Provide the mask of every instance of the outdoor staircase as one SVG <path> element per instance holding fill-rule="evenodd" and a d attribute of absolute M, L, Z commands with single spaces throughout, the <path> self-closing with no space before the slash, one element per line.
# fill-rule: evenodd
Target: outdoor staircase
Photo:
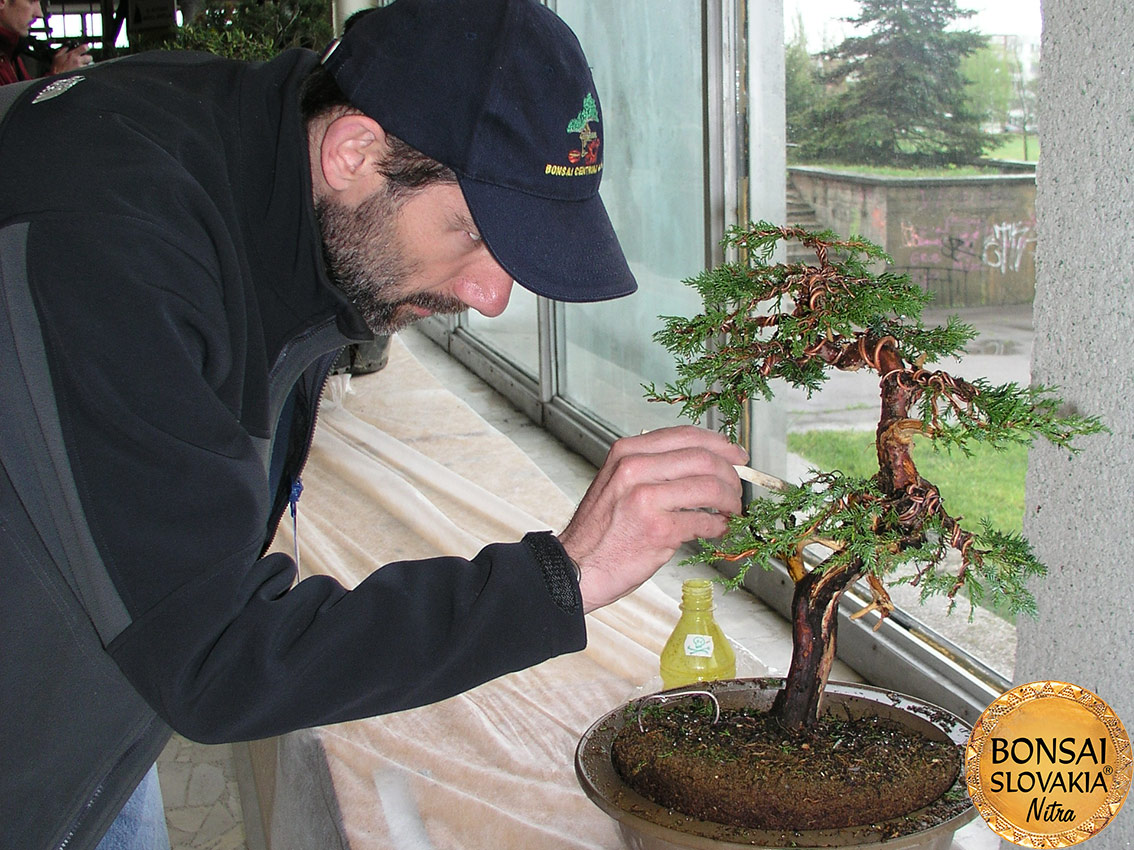
<path fill-rule="evenodd" d="M 813 207 L 807 203 L 800 192 L 794 185 L 789 174 L 787 181 L 786 192 L 786 224 L 790 226 L 798 226 L 808 230 L 819 230 L 824 229 L 824 225 L 820 222 Z M 817 260 L 814 251 L 793 241 L 787 244 L 787 261 L 813 263 Z"/>

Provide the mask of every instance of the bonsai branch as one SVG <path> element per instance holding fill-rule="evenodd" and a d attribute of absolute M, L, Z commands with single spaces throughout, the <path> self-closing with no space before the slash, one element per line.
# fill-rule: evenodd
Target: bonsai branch
<path fill-rule="evenodd" d="M 866 579 L 872 595 L 871 602 L 858 611 L 850 615 L 850 619 L 855 620 L 859 619 L 876 610 L 879 614 L 879 618 L 872 630 L 877 631 L 882 625 L 883 621 L 891 614 L 895 607 L 889 594 L 879 578 L 873 575 L 868 575 Z"/>
<path fill-rule="evenodd" d="M 822 472 L 798 487 L 754 471 L 752 480 L 772 493 L 751 501 L 721 542 L 702 544 L 702 559 L 738 562 L 740 579 L 749 565 L 783 561 L 795 586 L 792 605 L 793 657 L 785 685 L 773 709 L 788 726 L 813 724 L 834 653 L 838 603 L 845 589 L 865 575 L 872 599 L 856 617 L 875 610 L 883 620 L 894 609 L 884 579 L 905 566 L 899 581 L 921 586 L 923 597 L 936 592 L 951 598 L 965 589 L 974 605 L 986 582 L 995 600 L 1011 610 L 1028 611 L 1035 607 L 1023 580 L 1044 571 L 1022 539 L 985 527 L 979 537 L 947 512 L 939 488 L 921 476 L 914 461 L 915 441 L 964 450 L 971 441 L 999 447 L 1043 437 L 1069 449 L 1073 437 L 1106 431 L 1097 418 L 1060 414 L 1061 400 L 1044 387 L 993 386 L 925 368 L 927 362 L 960 355 L 975 333 L 953 317 L 943 327 L 923 328 L 919 315 L 930 297 L 903 275 L 873 271 L 871 265 L 890 258 L 868 241 L 762 222 L 728 232 L 726 244 L 742 249 L 743 260 L 708 270 L 689 282 L 702 296 L 705 312 L 692 318 L 669 318 L 655 338 L 676 356 L 678 380 L 663 392 L 648 387 L 650 400 L 677 403 L 695 421 L 715 407 L 724 431 L 734 431 L 752 397 L 773 398 L 770 381 L 779 379 L 812 395 L 834 371 L 871 371 L 878 376 L 879 404 L 875 438 L 876 473 L 867 479 Z M 796 240 L 815 251 L 816 263 L 770 263 L 778 242 Z M 831 551 L 818 564 L 805 561 L 804 550 L 815 543 Z M 959 568 L 943 568 L 950 548 L 961 554 Z"/>

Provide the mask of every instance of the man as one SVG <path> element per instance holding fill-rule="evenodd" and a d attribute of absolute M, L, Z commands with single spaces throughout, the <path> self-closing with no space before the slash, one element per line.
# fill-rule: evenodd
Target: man
<path fill-rule="evenodd" d="M 19 53 L 21 40 L 29 38 L 31 25 L 42 16 L 41 0 L 0 0 L 0 85 L 17 82 L 31 77 Z M 59 48 L 52 56 L 49 73 L 56 74 L 74 70 L 90 64 L 93 60 L 89 53 L 89 45 Z"/>
<path fill-rule="evenodd" d="M 325 576 L 297 582 L 292 559 L 265 551 L 299 481 L 323 380 L 341 347 L 434 313 L 471 308 L 493 317 L 505 309 L 514 281 L 552 299 L 588 301 L 629 295 L 636 287 L 600 199 L 602 114 L 585 58 L 567 26 L 534 0 L 399 0 L 360 18 L 323 60 L 299 49 L 257 66 L 188 54 L 143 54 L 27 88 L 0 128 L 0 151 L 26 163 L 0 196 L 0 522 L 0 711 L 5 769 L 0 776 L 0 846 L 91 848 L 110 827 L 116 846 L 130 846 L 134 810 L 145 805 L 145 776 L 172 729 L 201 741 L 245 740 L 429 703 L 585 645 L 585 613 L 638 587 L 688 539 L 721 535 L 728 515 L 740 511 L 739 448 L 701 428 L 668 429 L 617 442 L 566 530 L 488 546 L 470 562 L 455 557 L 385 565 L 350 593 Z M 584 161 L 573 161 L 581 125 L 588 131 Z"/>

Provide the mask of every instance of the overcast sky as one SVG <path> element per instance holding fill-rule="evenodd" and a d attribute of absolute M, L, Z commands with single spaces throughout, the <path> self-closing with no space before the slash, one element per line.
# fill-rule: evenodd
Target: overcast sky
<path fill-rule="evenodd" d="M 1040 0 L 959 0 L 960 8 L 973 10 L 976 14 L 960 22 L 962 26 L 992 35 L 1008 34 L 1021 36 L 1028 42 L 1039 43 L 1041 29 Z M 798 13 L 802 13 L 808 41 L 808 47 L 813 51 L 834 45 L 851 33 L 851 27 L 838 19 L 857 16 L 860 6 L 856 0 L 784 0 L 786 33 L 789 38 L 794 34 Z"/>

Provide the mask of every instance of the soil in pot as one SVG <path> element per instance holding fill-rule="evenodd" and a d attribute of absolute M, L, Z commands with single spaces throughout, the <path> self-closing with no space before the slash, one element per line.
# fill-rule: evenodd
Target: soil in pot
<path fill-rule="evenodd" d="M 626 723 L 613 740 L 611 754 L 615 769 L 630 787 L 653 802 L 698 819 L 747 828 L 807 830 L 866 825 L 897 818 L 934 803 L 933 815 L 949 816 L 969 806 L 963 794 L 948 794 L 961 769 L 963 755 L 957 744 L 929 739 L 890 720 L 874 717 L 847 719 L 828 714 L 815 728 L 791 732 L 765 713 L 754 709 L 723 709 L 718 721 L 711 706 L 702 701 L 647 707 L 634 720 Z"/>

